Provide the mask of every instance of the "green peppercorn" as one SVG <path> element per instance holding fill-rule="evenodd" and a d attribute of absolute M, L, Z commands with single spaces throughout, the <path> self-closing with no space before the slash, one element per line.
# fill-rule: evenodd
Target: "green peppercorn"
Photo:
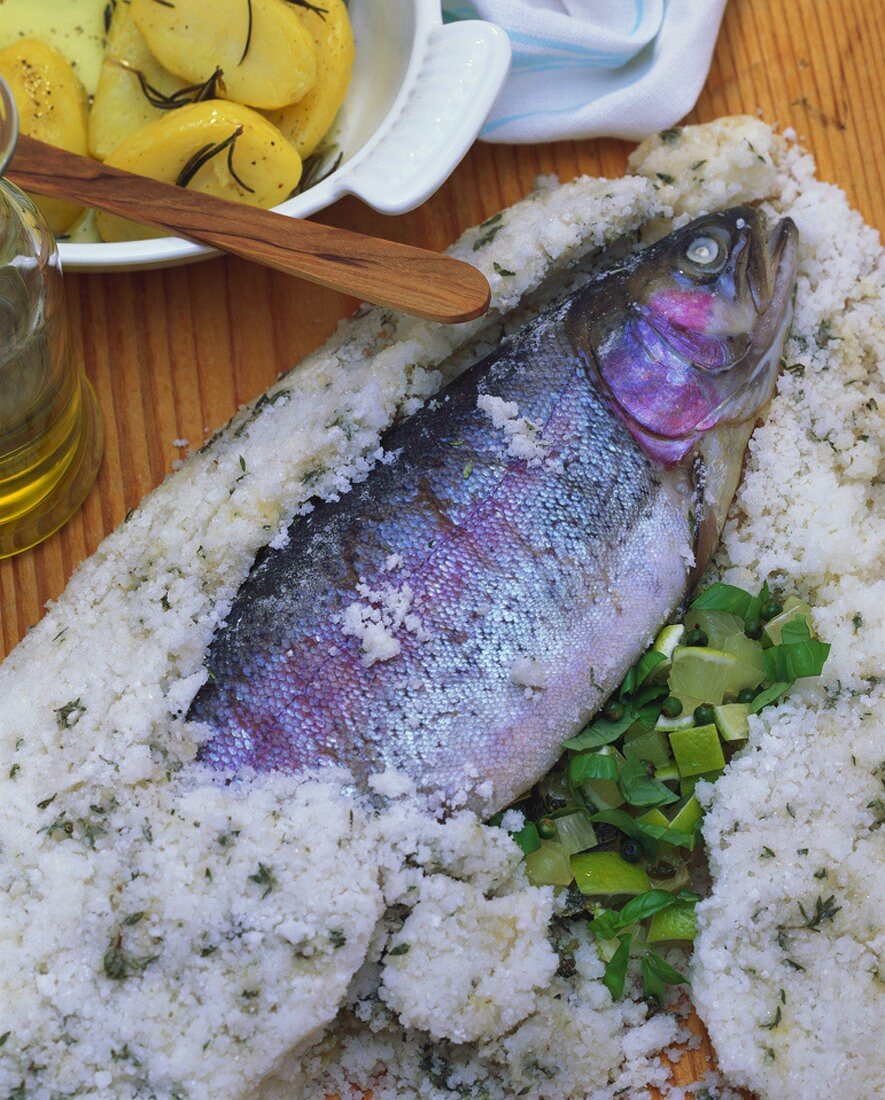
<path fill-rule="evenodd" d="M 757 689 L 745 688 L 740 691 L 737 696 L 737 700 L 739 703 L 748 704 L 754 700 L 757 694 Z"/>
<path fill-rule="evenodd" d="M 703 630 L 696 628 L 685 634 L 684 644 L 687 646 L 704 647 L 708 645 L 708 636 Z"/>
<path fill-rule="evenodd" d="M 761 638 L 763 631 L 762 623 L 758 620 L 750 620 L 745 627 L 745 635 L 752 640 L 757 640 Z"/>
<path fill-rule="evenodd" d="M 633 863 L 638 862 L 642 854 L 642 848 L 638 841 L 631 838 L 625 838 L 620 845 L 620 855 L 626 862 Z"/>
<path fill-rule="evenodd" d="M 619 721 L 623 718 L 625 711 L 624 706 L 619 702 L 613 700 L 608 703 L 602 711 L 602 715 L 605 720 L 612 723 Z"/>
<path fill-rule="evenodd" d="M 683 703 L 677 698 L 669 695 L 662 703 L 661 711 L 664 716 L 668 718 L 676 718 L 683 712 Z"/>
<path fill-rule="evenodd" d="M 714 722 L 715 717 L 713 707 L 707 704 L 702 704 L 694 709 L 694 719 L 698 725 L 708 725 Z"/>
<path fill-rule="evenodd" d="M 774 599 L 770 599 L 763 604 L 761 608 L 761 618 L 767 621 L 782 613 L 783 607 L 781 603 Z"/>
<path fill-rule="evenodd" d="M 557 830 L 556 822 L 550 818 L 541 818 L 537 824 L 538 835 L 543 839 L 551 839 L 556 836 Z"/>

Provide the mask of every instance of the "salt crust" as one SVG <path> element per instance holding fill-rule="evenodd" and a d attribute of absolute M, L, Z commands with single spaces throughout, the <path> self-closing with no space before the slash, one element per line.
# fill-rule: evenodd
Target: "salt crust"
<path fill-rule="evenodd" d="M 484 828 L 467 812 L 434 822 L 395 776 L 377 780 L 387 805 L 370 809 L 341 795 L 335 783 L 270 777 L 224 789 L 191 764 L 201 732 L 181 720 L 202 679 L 204 649 L 261 544 L 280 533 L 314 493 L 331 496 L 367 473 L 389 421 L 416 408 L 442 381 L 434 365 L 468 343 L 476 356 L 496 341 L 505 314 L 544 279 L 614 237 L 646 224 L 649 236 L 708 207 L 763 198 L 795 217 L 804 236 L 796 324 L 786 372 L 766 426 L 758 433 L 719 561 L 730 578 L 790 574 L 817 604 L 819 629 L 835 642 L 826 698 L 794 701 L 753 724 L 751 747 L 719 782 L 707 826 L 717 887 L 702 911 L 695 982 L 725 1070 L 766 1096 L 875 1096 L 883 1057 L 870 1038 L 872 975 L 852 985 L 874 949 L 880 921 L 863 898 L 875 893 L 871 799 L 881 795 L 871 737 L 859 732 L 878 701 L 861 696 L 882 644 L 871 582 L 881 583 L 881 526 L 871 522 L 880 422 L 872 397 L 881 251 L 838 191 L 814 180 L 812 163 L 756 120 L 724 120 L 639 149 L 632 178 L 544 187 L 502 219 L 489 245 L 473 250 L 484 229 L 470 231 L 454 251 L 484 267 L 497 311 L 489 319 L 447 329 L 373 310 L 353 322 L 189 460 L 79 569 L 64 595 L 0 669 L 0 798 L 0 1035 L 0 1095 L 26 1084 L 27 1095 L 253 1097 L 283 1100 L 374 1082 L 377 1096 L 592 1097 L 643 1096 L 646 1083 L 665 1084 L 669 1070 L 655 1054 L 677 1040 L 677 1021 L 629 1000 L 611 1005 L 593 946 L 569 928 L 574 974 L 550 978 L 550 949 L 538 934 L 549 901 L 522 878 L 518 851 L 502 830 Z M 807 969 L 787 974 L 769 933 L 826 889 L 793 858 L 791 846 L 820 853 L 842 908 L 818 933 L 795 933 L 794 959 Z M 434 953 L 458 952 L 462 994 L 442 988 Z M 495 967 L 506 978 L 475 1004 L 469 999 Z M 465 933 L 473 919 L 486 937 L 484 966 Z M 781 991 L 786 992 L 782 1024 L 765 1030 Z M 762 843 L 778 852 L 777 866 L 758 859 Z M 337 1024 L 316 1041 L 343 999 Z M 841 1011 L 824 1013 L 822 989 Z"/>
<path fill-rule="evenodd" d="M 434 856 L 426 814 L 407 838 L 395 834 L 405 823 L 389 814 L 390 833 L 327 778 L 316 785 L 276 776 L 226 789 L 192 762 L 203 731 L 182 719 L 203 680 L 205 648 L 262 543 L 283 541 L 286 525 L 317 494 L 332 498 L 386 456 L 379 436 L 396 416 L 414 411 L 444 381 L 434 366 L 471 340 L 481 349 L 500 339 L 502 316 L 547 277 L 621 232 L 634 232 L 656 205 L 653 187 L 644 180 L 594 181 L 539 192 L 521 209 L 535 227 L 528 244 L 521 219 L 504 218 L 487 250 L 472 248 L 482 230 L 470 231 L 454 252 L 483 264 L 492 284 L 495 308 L 487 318 L 459 326 L 437 326 L 375 310 L 342 325 L 336 337 L 234 420 L 149 497 L 76 573 L 63 596 L 0 668 L 0 1036 L 0 1096 L 22 1087 L 30 1100 L 56 1096 L 244 1098 L 285 1054 L 311 1038 L 333 1018 L 350 982 L 383 930 L 378 917 L 392 895 L 385 874 L 398 883 L 409 843 L 415 890 L 427 864 L 482 891 L 486 864 L 506 863 L 513 914 L 525 913 L 516 847 L 502 831 L 447 825 Z M 492 266 L 508 256 L 521 256 L 518 276 L 501 276 Z M 500 1012 L 507 1018 L 506 990 L 498 989 Z"/>
<path fill-rule="evenodd" d="M 723 154 L 741 161 L 744 174 L 761 172 L 774 155 L 780 173 L 766 205 L 776 214 L 789 213 L 801 232 L 796 312 L 774 403 L 750 442 L 748 460 L 715 563 L 724 580 L 750 586 L 763 576 L 789 584 L 812 603 L 816 628 L 834 645 L 821 688 L 807 689 L 751 722 L 750 744 L 708 794 L 713 803 L 704 825 L 715 890 L 699 908 L 700 934 L 695 946 L 692 992 L 727 1074 L 764 1098 L 866 1100 L 885 1095 L 885 1054 L 878 1031 L 885 1007 L 885 987 L 877 969 L 884 945 L 885 839 L 878 826 L 883 817 L 883 698 L 878 686 L 885 649 L 885 534 L 882 480 L 882 365 L 885 346 L 885 259 L 877 236 L 848 205 L 841 190 L 815 179 L 812 159 L 756 122 L 736 133 L 737 147 L 699 150 L 699 131 L 687 130 L 671 143 L 656 139 L 636 152 L 636 168 L 674 178 L 663 190 L 679 221 L 698 210 L 694 176 L 723 175 L 704 184 L 718 203 L 730 201 L 733 182 L 720 170 Z M 833 897 L 838 913 L 807 929 L 800 904 L 813 921 L 816 904 Z"/>

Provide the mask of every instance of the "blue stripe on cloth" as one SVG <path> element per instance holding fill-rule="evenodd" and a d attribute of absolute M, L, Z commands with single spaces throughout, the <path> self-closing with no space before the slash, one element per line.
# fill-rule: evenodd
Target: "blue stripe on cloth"
<path fill-rule="evenodd" d="M 604 66 L 591 66 L 584 60 L 573 60 L 548 56 L 544 57 L 536 57 L 518 56 L 512 61 L 510 70 L 512 74 L 548 72 L 585 71 L 589 68 L 601 68 Z"/>
<path fill-rule="evenodd" d="M 548 50 L 556 53 L 571 54 L 585 59 L 590 63 L 605 64 L 612 67 L 618 67 L 628 62 L 633 54 L 618 54 L 608 51 L 579 46 L 562 39 L 550 39 L 511 30 L 507 30 L 508 36 L 514 45 L 523 45 L 542 50 Z"/>
<path fill-rule="evenodd" d="M 496 119 L 488 123 L 483 127 L 482 134 L 484 136 L 512 122 L 517 121 L 537 115 L 552 115 L 563 114 L 576 111 L 586 106 L 586 99 L 582 99 L 573 104 L 556 108 L 544 108 L 527 111 Z"/>

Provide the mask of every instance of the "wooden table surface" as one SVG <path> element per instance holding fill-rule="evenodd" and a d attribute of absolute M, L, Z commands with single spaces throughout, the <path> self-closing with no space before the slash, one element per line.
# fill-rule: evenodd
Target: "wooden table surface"
<path fill-rule="evenodd" d="M 146 274 L 67 277 L 67 290 L 74 345 L 97 391 L 106 422 L 106 454 L 98 482 L 80 513 L 60 532 L 34 550 L 0 564 L 0 658 L 39 617 L 46 601 L 60 594 L 74 568 L 170 470 L 181 454 L 172 441 L 185 439 L 196 446 L 240 405 L 258 395 L 284 370 L 322 342 L 357 304 L 349 298 L 236 260 L 219 259 L 185 268 Z M 868 0 L 730 0 L 706 87 L 687 122 L 705 121 L 726 114 L 759 112 L 766 121 L 792 127 L 817 158 L 820 176 L 845 188 L 852 204 L 881 232 L 885 227 L 882 170 L 885 154 L 884 4 Z M 349 199 L 321 215 L 328 223 L 442 250 L 465 229 L 526 194 L 539 174 L 555 172 L 563 181 L 583 173 L 616 177 L 624 171 L 630 144 L 606 139 L 544 146 L 475 146 L 441 191 L 419 210 L 389 219 Z M 680 1063 L 678 1076 L 687 1083 L 703 1072 L 709 1048 L 706 1044 Z"/>

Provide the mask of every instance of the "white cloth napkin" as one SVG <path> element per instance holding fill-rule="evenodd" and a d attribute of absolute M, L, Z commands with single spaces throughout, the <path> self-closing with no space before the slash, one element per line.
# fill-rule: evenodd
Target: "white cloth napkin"
<path fill-rule="evenodd" d="M 608 136 L 636 140 L 673 125 L 693 108 L 707 74 L 726 0 L 443 0 L 446 19 L 483 18 L 498 24 L 509 34 L 514 52 L 510 74 L 480 137 L 492 142 L 538 142 Z"/>

